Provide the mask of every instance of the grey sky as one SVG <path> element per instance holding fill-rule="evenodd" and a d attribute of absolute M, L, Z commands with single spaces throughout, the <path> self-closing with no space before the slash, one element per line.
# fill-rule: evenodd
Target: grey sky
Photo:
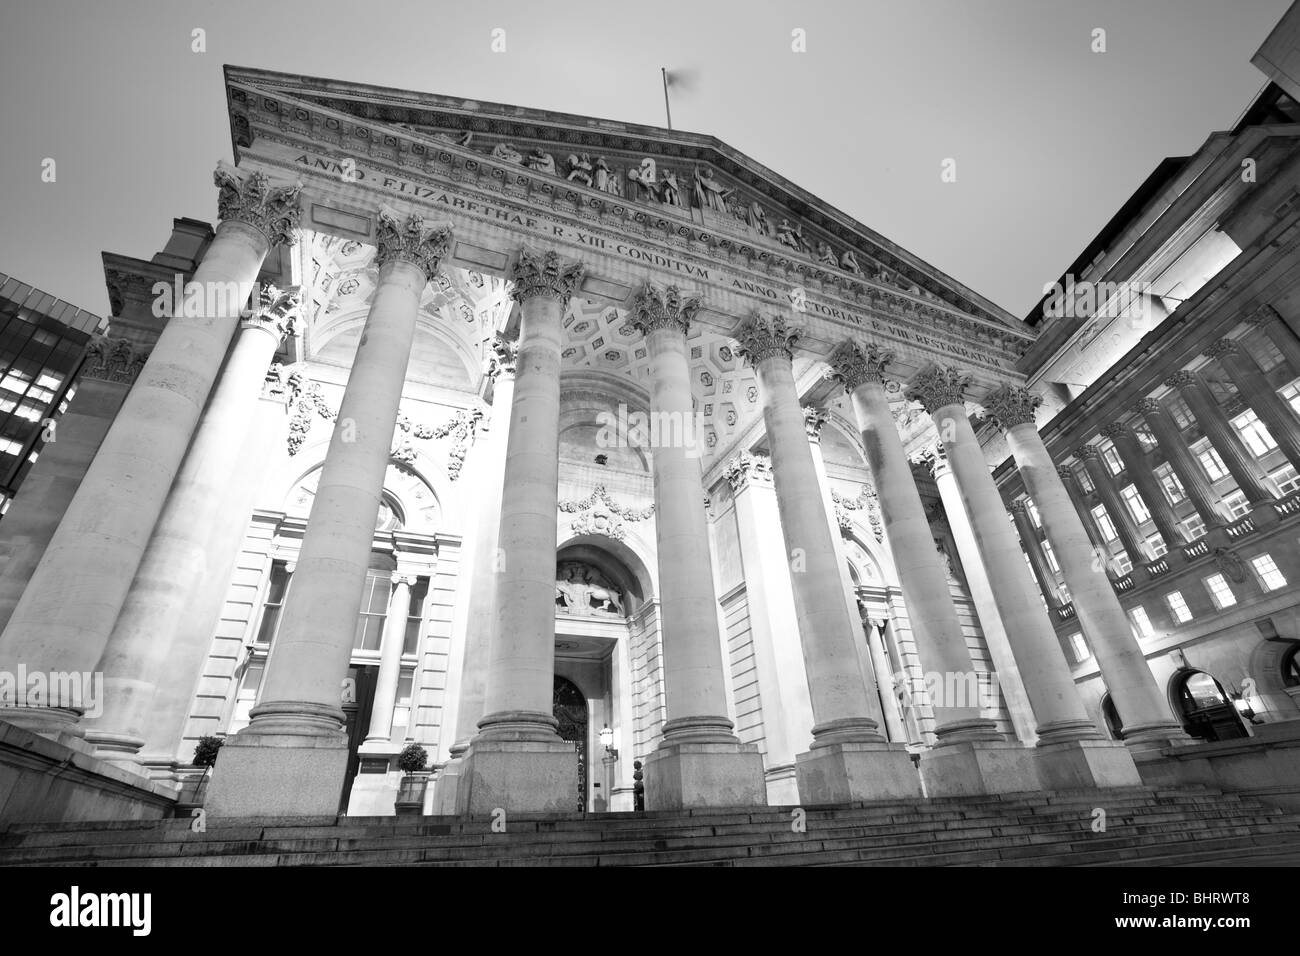
<path fill-rule="evenodd" d="M 566 0 L 419 2 L 244 0 L 4 0 L 0 7 L 0 269 L 101 315 L 109 309 L 100 264 L 101 249 L 148 258 L 163 244 L 175 216 L 215 219 L 214 162 L 232 158 L 220 69 L 228 63 L 663 125 L 659 66 L 693 68 L 694 87 L 674 95 L 674 126 L 716 135 L 902 245 L 1020 317 L 1163 157 L 1194 152 L 1212 131 L 1229 127 L 1264 81 L 1249 61 L 1290 0 L 890 0 L 886 2 L 720 2 L 663 0 L 642 4 Z M 940 182 L 941 162 L 950 156 L 957 161 L 957 183 Z M 1090 52 L 1091 30 L 1106 29 L 1108 52 Z M 207 53 L 191 53 L 191 30 L 206 29 Z M 507 52 L 490 52 L 491 30 L 506 29 Z M 41 160 L 57 161 L 57 183 L 41 183 Z M 807 31 L 807 53 L 791 53 L 792 29 Z"/>

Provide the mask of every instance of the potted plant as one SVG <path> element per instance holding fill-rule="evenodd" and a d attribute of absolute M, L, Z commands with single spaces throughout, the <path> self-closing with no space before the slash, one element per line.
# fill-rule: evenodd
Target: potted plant
<path fill-rule="evenodd" d="M 398 768 L 403 771 L 395 803 L 395 810 L 398 815 L 422 815 L 428 776 L 425 772 L 428 755 L 425 748 L 415 743 L 410 743 L 399 753 L 397 760 Z"/>
<path fill-rule="evenodd" d="M 222 738 L 209 735 L 200 737 L 195 747 L 193 758 L 193 765 L 203 768 L 203 773 L 195 789 L 193 799 L 193 805 L 202 806 L 202 796 L 209 772 L 215 764 L 219 751 L 225 742 Z"/>

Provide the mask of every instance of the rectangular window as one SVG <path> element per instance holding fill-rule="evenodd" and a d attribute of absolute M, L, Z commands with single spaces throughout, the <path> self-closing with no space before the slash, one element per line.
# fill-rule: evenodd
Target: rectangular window
<path fill-rule="evenodd" d="M 1171 393 L 1162 399 L 1163 404 L 1180 429 L 1186 429 L 1193 420 L 1188 406 L 1181 396 Z"/>
<path fill-rule="evenodd" d="M 1182 525 L 1190 541 L 1194 541 L 1205 534 L 1205 522 L 1199 514 L 1194 514 L 1183 520 Z"/>
<path fill-rule="evenodd" d="M 1115 559 L 1118 571 L 1120 575 L 1125 575 L 1132 571 L 1133 565 L 1131 559 L 1126 551 L 1121 550 L 1115 555 Z"/>
<path fill-rule="evenodd" d="M 1255 334 L 1246 336 L 1243 340 L 1236 340 L 1239 346 L 1244 345 L 1247 352 L 1253 357 L 1260 366 L 1262 370 L 1267 372 L 1283 362 L 1284 358 L 1280 350 L 1272 341 L 1267 334 Z"/>
<path fill-rule="evenodd" d="M 277 631 L 290 576 L 285 561 L 273 561 L 270 578 L 263 606 L 262 616 L 256 640 L 258 644 L 271 644 Z"/>
<path fill-rule="evenodd" d="M 1166 543 L 1159 533 L 1147 538 L 1148 545 L 1152 550 L 1152 554 L 1157 558 L 1166 554 L 1168 550 Z"/>
<path fill-rule="evenodd" d="M 1217 609 L 1224 609 L 1234 605 L 1238 602 L 1228 582 L 1223 574 L 1214 574 L 1204 579 L 1204 583 Z"/>
<path fill-rule="evenodd" d="M 265 668 L 265 661 L 249 661 L 237 692 L 230 725 L 227 729 L 228 734 L 234 734 L 250 723 L 250 711 L 256 704 Z"/>
<path fill-rule="evenodd" d="M 1210 480 L 1216 482 L 1228 474 L 1226 467 L 1215 449 L 1209 445 L 1208 440 L 1203 439 L 1192 446 L 1192 450 L 1201 464 Z"/>
<path fill-rule="evenodd" d="M 1300 380 L 1296 380 L 1280 390 L 1280 394 L 1288 403 L 1296 414 L 1300 416 Z"/>
<path fill-rule="evenodd" d="M 1032 499 L 1026 497 L 1025 501 L 1026 509 L 1032 523 L 1035 528 L 1042 528 L 1042 523 L 1038 510 Z"/>
<path fill-rule="evenodd" d="M 1119 475 L 1124 469 L 1123 461 L 1113 443 L 1107 441 L 1101 447 L 1101 454 L 1109 472 L 1113 476 Z"/>
<path fill-rule="evenodd" d="M 404 669 L 399 679 L 396 698 L 393 711 L 390 740 L 394 744 L 400 744 L 404 742 L 408 735 L 412 705 L 414 678 L 414 671 Z"/>
<path fill-rule="evenodd" d="M 1089 494 L 1095 492 L 1095 485 L 1092 480 L 1086 469 L 1080 468 L 1074 469 L 1075 477 L 1084 493 Z"/>
<path fill-rule="evenodd" d="M 1109 542 L 1117 539 L 1118 537 L 1116 530 L 1103 505 L 1097 505 L 1092 510 L 1092 514 L 1105 540 Z"/>
<path fill-rule="evenodd" d="M 1054 555 L 1050 542 L 1044 539 L 1041 543 L 1043 552 L 1049 566 L 1054 573 L 1060 574 L 1060 567 Z"/>
<path fill-rule="evenodd" d="M 1180 591 L 1174 591 L 1165 595 L 1165 600 L 1176 623 L 1181 624 L 1191 621 L 1193 616 L 1183 596 Z"/>
<path fill-rule="evenodd" d="M 1249 559 L 1251 564 L 1264 590 L 1269 591 L 1277 590 L 1286 586 L 1287 582 L 1285 577 L 1269 554 L 1265 553 Z"/>
<path fill-rule="evenodd" d="M 1251 508 L 1250 504 L 1244 493 L 1238 489 L 1224 496 L 1224 502 L 1229 508 L 1233 518 L 1237 518 L 1242 517 L 1250 512 Z"/>
<path fill-rule="evenodd" d="M 1157 468 L 1154 473 L 1159 480 L 1166 496 L 1170 504 L 1176 504 L 1186 498 L 1186 493 L 1180 481 L 1171 464 L 1165 463 Z"/>
<path fill-rule="evenodd" d="M 1087 660 L 1091 655 L 1083 636 L 1080 632 L 1076 632 L 1069 635 L 1068 640 L 1076 663 L 1081 663 Z"/>
<path fill-rule="evenodd" d="M 1121 495 L 1132 517 L 1140 524 L 1150 519 L 1150 514 L 1135 485 L 1130 484 L 1121 490 Z"/>
<path fill-rule="evenodd" d="M 1270 478 L 1277 484 L 1281 494 L 1288 495 L 1300 488 L 1300 474 L 1293 465 L 1288 464 L 1270 474 Z"/>
<path fill-rule="evenodd" d="M 403 655 L 416 655 L 418 651 L 420 631 L 423 619 L 423 610 L 425 603 L 430 579 L 421 576 L 411 590 L 410 611 L 408 618 L 403 651 Z"/>
<path fill-rule="evenodd" d="M 1141 639 L 1151 638 L 1154 634 L 1149 617 L 1143 607 L 1139 606 L 1129 610 L 1129 616 L 1134 634 Z"/>
<path fill-rule="evenodd" d="M 1144 451 L 1149 451 L 1157 446 L 1157 441 L 1149 426 L 1144 422 L 1132 422 L 1132 427 L 1140 442 Z"/>
<path fill-rule="evenodd" d="M 383 627 L 386 616 L 388 603 L 391 591 L 391 572 L 371 569 L 368 573 L 362 600 L 361 611 L 357 622 L 354 643 L 354 650 L 380 651 Z"/>
<path fill-rule="evenodd" d="M 1231 420 L 1232 425 L 1237 431 L 1246 445 L 1254 456 L 1261 457 L 1278 446 L 1266 427 L 1258 418 L 1253 410 L 1249 409 Z"/>

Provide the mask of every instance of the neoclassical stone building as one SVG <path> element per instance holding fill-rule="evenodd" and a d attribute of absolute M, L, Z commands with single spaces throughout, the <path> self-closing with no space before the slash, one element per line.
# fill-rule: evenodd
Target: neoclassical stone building
<path fill-rule="evenodd" d="M 1255 676 L 1251 707 L 1278 726 L 1300 715 L 1286 684 L 1297 638 L 1287 583 L 1300 574 L 1291 449 L 1299 441 L 1294 236 L 1300 212 L 1290 123 L 1262 110 L 1182 164 L 1108 232 L 1075 280 L 1145 281 L 1142 300 L 1108 324 L 1073 298 L 1063 318 L 1020 320 L 762 165 L 709 136 L 264 71 L 227 69 L 226 88 L 236 164 L 217 168 L 219 226 L 182 220 L 151 261 L 106 254 L 114 336 L 146 359 L 98 410 L 101 431 L 60 460 L 78 476 L 19 542 L 24 581 L 0 605 L 0 670 L 102 678 L 102 693 L 0 696 L 6 748 L 66 748 L 121 801 L 193 799 L 197 739 L 226 738 L 202 802 L 214 816 L 392 813 L 403 745 L 423 744 L 434 769 L 428 813 L 632 809 L 639 775 L 648 809 L 785 804 L 1123 785 L 1214 776 L 1203 715 L 1179 706 L 1168 659 L 1192 698 L 1206 690 L 1195 669 L 1237 686 L 1234 666 Z M 1227 491 L 1193 468 L 1198 452 L 1165 388 L 1181 394 L 1251 508 L 1236 516 Z M 1223 572 L 1242 609 L 1215 616 L 1192 584 Z M 1196 624 L 1173 628 L 1157 606 L 1177 582 Z M 1256 158 L 1259 180 L 1236 187 L 1238 156 Z M 1148 500 L 1174 474 L 1188 500 Z M 1295 105 L 1278 89 L 1271 106 L 1286 119 Z M 1149 517 L 1166 548 L 1151 553 Z M 1134 407 L 1150 429 L 1129 432 Z"/>

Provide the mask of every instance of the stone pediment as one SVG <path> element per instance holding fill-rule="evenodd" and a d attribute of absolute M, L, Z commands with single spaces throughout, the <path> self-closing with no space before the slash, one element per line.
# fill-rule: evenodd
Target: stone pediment
<path fill-rule="evenodd" d="M 969 325 L 1015 351 L 1026 347 L 1034 335 L 1020 321 L 931 266 L 747 156 L 711 136 L 520 107 L 269 72 L 226 67 L 227 93 L 235 155 L 252 144 L 257 130 L 272 127 L 357 155 L 410 167 L 441 163 L 471 178 L 494 180 L 502 189 L 614 212 L 640 227 L 716 248 L 720 254 L 752 263 L 817 288 L 833 287 L 856 301 Z"/>

